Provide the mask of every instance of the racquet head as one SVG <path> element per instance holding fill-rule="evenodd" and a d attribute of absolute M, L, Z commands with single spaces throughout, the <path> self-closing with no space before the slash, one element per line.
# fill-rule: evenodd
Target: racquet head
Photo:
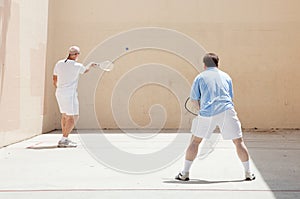
<path fill-rule="evenodd" d="M 196 116 L 197 116 L 199 111 L 194 105 L 190 99 L 190 97 L 188 97 L 185 102 L 185 109 L 190 113 Z"/>
<path fill-rule="evenodd" d="M 108 72 L 112 70 L 114 66 L 113 62 L 109 61 L 111 60 L 107 60 L 100 63 L 97 63 L 97 67 L 105 71 L 109 71 Z"/>
<path fill-rule="evenodd" d="M 211 153 L 215 150 L 217 144 L 221 138 L 221 137 L 220 133 L 213 132 L 209 139 L 203 139 L 199 147 L 199 152 L 197 156 L 199 159 L 203 159 L 205 158 Z"/>

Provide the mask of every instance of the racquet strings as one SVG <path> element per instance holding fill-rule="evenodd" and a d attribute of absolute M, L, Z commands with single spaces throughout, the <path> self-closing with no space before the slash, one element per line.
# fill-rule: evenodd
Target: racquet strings
<path fill-rule="evenodd" d="M 97 63 L 97 67 L 105 71 L 111 71 L 112 70 L 114 66 L 113 62 L 112 62 L 108 60 L 104 61 L 100 63 Z"/>
<path fill-rule="evenodd" d="M 192 102 L 191 103 L 190 97 L 188 97 L 185 102 L 185 109 L 190 113 L 196 116 L 198 115 L 198 111 L 200 110 L 197 110 L 197 109 Z"/>
<path fill-rule="evenodd" d="M 216 146 L 220 139 L 221 134 L 217 132 L 216 129 L 209 139 L 203 139 L 199 147 L 199 152 L 197 157 L 200 159 L 204 159 L 205 158 L 211 153 L 215 150 Z"/>

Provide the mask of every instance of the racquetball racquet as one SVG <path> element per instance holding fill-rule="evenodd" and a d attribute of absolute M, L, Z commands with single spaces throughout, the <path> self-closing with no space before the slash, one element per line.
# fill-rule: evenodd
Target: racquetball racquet
<path fill-rule="evenodd" d="M 85 66 L 87 67 L 85 68 L 90 69 L 91 67 L 95 67 L 108 72 L 112 70 L 114 66 L 114 63 L 112 61 L 108 60 L 104 61 L 99 63 L 91 62 Z"/>
<path fill-rule="evenodd" d="M 100 63 L 96 63 L 96 67 L 97 67 L 103 70 L 108 72 L 112 70 L 114 66 L 114 63 L 112 61 L 108 60 L 107 60 L 105 61 L 104 61 Z"/>
<path fill-rule="evenodd" d="M 216 146 L 220 139 L 220 133 L 217 133 L 215 130 L 214 132 L 209 139 L 203 139 L 199 147 L 199 152 L 197 156 L 200 159 L 205 159 L 209 154 L 213 152 Z M 197 119 L 199 112 L 199 107 L 195 106 L 195 105 L 190 98 L 191 97 L 188 97 L 185 102 L 185 108 L 187 111 L 188 112 L 193 115 L 196 116 L 193 120 L 192 122 L 191 131 L 192 132 L 196 130 L 198 123 L 198 117 Z"/>
<path fill-rule="evenodd" d="M 114 67 L 114 62 L 121 57 L 131 52 L 133 52 L 133 50 L 131 50 L 127 47 L 126 47 L 124 52 L 122 52 L 119 56 L 115 57 L 112 61 L 110 60 L 106 60 L 102 62 L 97 63 L 93 63 L 96 64 L 96 67 L 102 70 L 107 72 L 111 71 Z"/>
<path fill-rule="evenodd" d="M 217 144 L 221 138 L 221 137 L 220 133 L 214 132 L 209 139 L 203 139 L 199 147 L 199 152 L 197 156 L 200 159 L 204 159 L 215 150 Z"/>
<path fill-rule="evenodd" d="M 191 100 L 190 97 L 188 97 L 185 102 L 184 106 L 187 111 L 191 114 L 195 116 L 197 116 L 199 111 L 198 109 L 200 108 L 198 106 L 197 108 Z"/>

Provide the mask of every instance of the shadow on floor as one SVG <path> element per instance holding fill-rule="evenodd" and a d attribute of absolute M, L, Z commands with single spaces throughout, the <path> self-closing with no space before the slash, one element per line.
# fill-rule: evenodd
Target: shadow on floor
<path fill-rule="evenodd" d="M 300 161 L 299 157 L 300 151 L 300 132 L 298 131 L 277 130 L 270 132 L 255 132 L 245 133 L 244 136 L 245 142 L 247 146 L 252 160 L 259 171 L 264 180 L 272 191 L 275 197 L 279 199 L 284 198 L 300 198 Z"/>
<path fill-rule="evenodd" d="M 163 181 L 163 183 L 174 184 L 211 184 L 224 183 L 241 182 L 246 181 L 244 180 L 233 180 L 211 181 L 196 179 L 191 179 L 188 181 L 181 181 L 173 179 L 167 179 Z"/>

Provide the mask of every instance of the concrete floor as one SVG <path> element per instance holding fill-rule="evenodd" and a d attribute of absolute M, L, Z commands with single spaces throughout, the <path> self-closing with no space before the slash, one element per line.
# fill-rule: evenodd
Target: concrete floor
<path fill-rule="evenodd" d="M 218 134 L 214 134 L 216 142 L 212 145 L 203 145 L 201 154 L 194 162 L 191 172 L 191 182 L 181 182 L 174 180 L 174 176 L 181 170 L 183 163 L 183 153 L 190 137 L 190 133 L 163 133 L 153 134 L 149 132 L 135 130 L 127 134 L 111 131 L 100 134 L 96 131 L 81 131 L 77 134 L 72 134 L 71 138 L 80 145 L 76 148 L 57 148 L 56 143 L 61 136 L 59 132 L 44 134 L 22 142 L 5 147 L 0 149 L 0 199 L 70 198 L 74 199 L 105 198 L 188 198 L 247 198 L 265 199 L 284 198 L 300 198 L 300 131 L 244 132 L 245 141 L 251 155 L 252 168 L 258 178 L 253 182 L 243 181 L 243 168 L 238 159 L 231 141 L 223 141 Z"/>

